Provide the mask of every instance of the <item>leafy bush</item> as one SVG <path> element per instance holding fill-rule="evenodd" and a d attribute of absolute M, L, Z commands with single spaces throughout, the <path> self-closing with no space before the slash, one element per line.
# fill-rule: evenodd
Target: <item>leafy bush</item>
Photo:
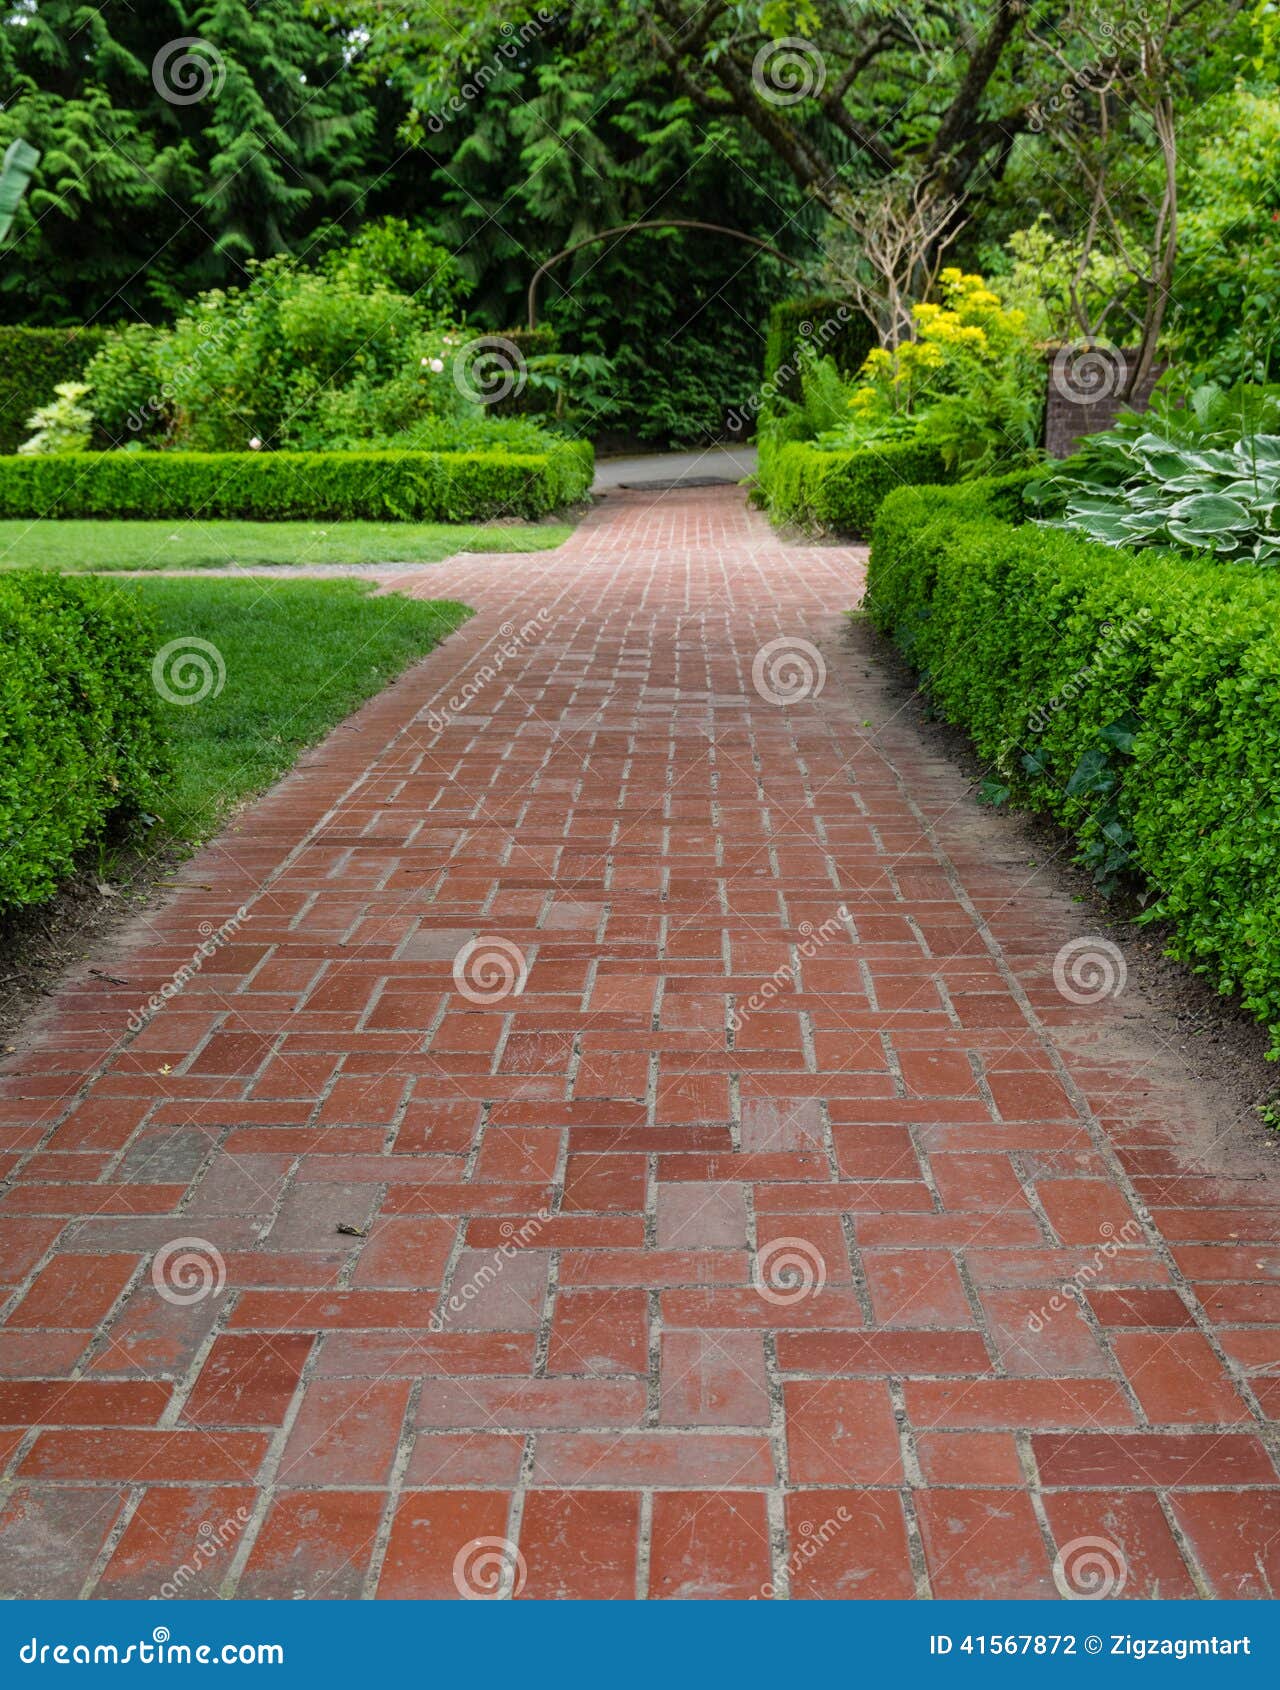
<path fill-rule="evenodd" d="M 1179 249 L 1170 326 L 1178 357 L 1223 384 L 1242 379 L 1274 379 L 1280 372 L 1280 350 L 1275 327 L 1280 311 L 1280 100 L 1275 93 L 1253 94 L 1243 86 L 1214 100 L 1199 116 L 1200 146 L 1192 145 L 1187 162 L 1187 186 L 1179 217 Z"/>
<path fill-rule="evenodd" d="M 938 449 L 915 439 L 844 452 L 821 449 L 808 442 L 762 442 L 759 467 L 759 483 L 772 519 L 840 533 L 867 534 L 882 500 L 895 488 L 916 483 L 946 481 L 950 475 Z"/>
<path fill-rule="evenodd" d="M 908 418 L 919 436 L 940 451 L 948 467 L 976 475 L 1026 458 L 1038 448 L 1043 414 L 1045 383 L 1043 361 L 1023 312 L 1006 309 L 980 276 L 947 267 L 939 277 L 943 303 L 923 302 L 912 307 L 916 335 L 892 348 L 876 348 L 868 355 L 851 396 L 844 425 L 821 439 L 823 444 L 849 448 L 871 438 L 881 438 Z"/>
<path fill-rule="evenodd" d="M 27 455 L 45 455 L 61 453 L 82 452 L 89 447 L 93 418 L 81 402 L 89 391 L 87 384 L 79 382 L 60 382 L 55 389 L 55 398 L 48 404 L 37 409 L 28 420 L 27 427 L 34 432 L 18 447 L 19 453 Z"/>
<path fill-rule="evenodd" d="M 151 665 L 159 644 L 151 623 L 132 596 L 108 584 L 35 571 L 13 571 L 0 575 L 0 642 L 6 657 L 0 672 L 0 908 L 9 909 L 46 899 L 72 869 L 77 852 L 100 835 L 112 817 L 152 805 L 156 778 L 165 762 Z"/>
<path fill-rule="evenodd" d="M 111 452 L 0 460 L 0 516 L 309 519 L 477 520 L 499 515 L 536 517 L 585 497 L 591 483 L 594 457 L 589 443 L 565 441 L 536 453 L 460 453 L 368 452 L 224 454 Z"/>
<path fill-rule="evenodd" d="M 26 423 L 34 405 L 52 395 L 58 382 L 80 379 L 90 359 L 106 337 L 105 331 L 89 328 L 38 329 L 0 325 L 0 455 L 14 452 L 27 434 Z"/>
<path fill-rule="evenodd" d="M 145 324 L 133 324 L 110 332 L 85 368 L 85 380 L 90 390 L 94 444 L 99 447 L 121 447 L 134 443 L 151 443 L 163 435 L 169 428 L 172 393 L 167 391 L 161 371 L 159 354 L 164 331 Z"/>
<path fill-rule="evenodd" d="M 302 272 L 286 257 L 255 266 L 247 288 L 203 294 L 158 345 L 159 374 L 173 393 L 173 442 L 192 451 L 238 451 L 257 439 L 267 448 L 323 445 L 327 423 L 338 435 L 348 433 L 351 410 L 341 408 L 344 396 L 370 417 L 369 433 L 395 432 L 420 416 L 461 413 L 469 407 L 448 369 L 452 340 L 440 329 L 425 329 L 410 298 L 379 287 L 365 291 L 343 277 Z"/>
<path fill-rule="evenodd" d="M 1083 856 L 1105 885 L 1127 868 L 1144 876 L 1154 897 L 1149 913 L 1172 922 L 1174 952 L 1242 1001 L 1280 1037 L 1280 817 L 1274 773 L 1280 751 L 1280 593 L 1272 576 L 1222 569 L 1205 557 L 1135 556 L 1068 534 L 1006 523 L 981 509 L 981 491 L 966 512 L 951 489 L 901 489 L 885 500 L 874 527 L 867 601 L 870 616 L 922 672 L 939 709 L 967 732 L 1018 799 L 1050 812 L 1080 838 Z"/>
<path fill-rule="evenodd" d="M 1280 434 L 1248 433 L 1213 426 L 1213 418 L 1229 400 L 1215 388 L 1204 388 L 1194 396 L 1195 414 L 1202 424 L 1198 440 L 1178 440 L 1145 426 L 1144 419 L 1129 418 L 1107 433 L 1091 436 L 1054 477 L 1029 489 L 1028 496 L 1044 510 L 1059 513 L 1042 518 L 1045 525 L 1068 529 L 1117 547 L 1177 546 L 1270 568 L 1280 563 Z M 1280 414 L 1280 404 L 1264 395 L 1252 408 Z"/>
<path fill-rule="evenodd" d="M 1118 256 L 1095 244 L 1085 260 L 1080 241 L 1055 231 L 1045 213 L 1033 225 L 1010 233 L 1004 247 L 984 252 L 984 263 L 989 256 L 995 275 L 988 270 L 992 286 L 1008 310 L 1022 313 L 1031 336 L 1039 342 L 1068 342 L 1080 337 L 1082 330 L 1071 301 L 1073 284 L 1090 323 L 1097 324 L 1109 316 L 1126 321 L 1125 305 L 1130 304 L 1137 290 L 1132 276 Z"/>
<path fill-rule="evenodd" d="M 262 447 L 321 450 L 344 442 L 399 435 L 425 420 L 443 415 L 461 418 L 477 408 L 453 378 L 453 360 L 466 335 L 438 321 L 441 303 L 429 286 L 413 297 L 390 289 L 378 277 L 393 264 L 376 237 L 386 228 L 378 225 L 368 240 L 328 255 L 319 270 L 306 271 L 287 255 L 251 265 L 245 288 L 204 292 L 168 330 L 133 327 L 115 332 L 88 370 L 98 434 L 113 444 L 162 443 L 200 451 L 240 451 L 256 440 Z M 455 278 L 442 288 L 445 300 L 460 286 Z"/>
<path fill-rule="evenodd" d="M 412 297 L 416 317 L 426 325 L 445 326 L 458 319 L 470 286 L 453 254 L 421 227 L 412 226 L 403 218 L 389 217 L 366 224 L 351 238 L 324 255 L 320 267 L 323 273 L 360 294 L 384 290 Z"/>

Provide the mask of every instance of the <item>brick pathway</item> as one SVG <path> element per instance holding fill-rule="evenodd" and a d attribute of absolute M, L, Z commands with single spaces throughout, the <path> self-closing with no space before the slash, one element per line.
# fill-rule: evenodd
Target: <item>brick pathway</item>
<path fill-rule="evenodd" d="M 977 811 L 955 770 L 929 753 L 840 615 L 860 589 L 856 550 L 783 546 L 733 492 L 612 495 L 559 554 L 467 559 L 405 577 L 412 590 L 463 596 L 481 611 L 452 641 L 367 707 L 198 859 L 159 914 L 58 998 L 35 1043 L 10 1059 L 0 1101 L 8 1184 L 0 1201 L 0 1441 L 8 1475 L 0 1518 L 0 1590 L 44 1595 L 439 1596 L 895 1596 L 1053 1595 L 1055 1553 L 1068 1587 L 1123 1575 L 1125 1595 L 1273 1595 L 1280 1514 L 1272 1414 L 1280 1413 L 1280 1188 L 1178 1069 L 1168 1030 L 1127 992 L 1084 1003 L 1094 979 L 1062 946 L 1091 937 L 1087 914 L 1013 849 L 1008 821 Z M 756 656 L 777 639 L 813 641 L 829 670 L 821 691 L 781 704 L 767 695 L 817 669 Z M 152 1015 L 143 1006 L 185 968 L 185 986 Z"/>

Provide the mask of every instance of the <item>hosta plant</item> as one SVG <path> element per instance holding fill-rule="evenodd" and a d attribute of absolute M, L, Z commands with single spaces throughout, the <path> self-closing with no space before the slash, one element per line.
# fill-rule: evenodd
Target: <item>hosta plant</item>
<path fill-rule="evenodd" d="M 1107 433 L 1091 436 L 1054 477 L 1031 484 L 1026 495 L 1043 525 L 1071 530 L 1117 547 L 1174 546 L 1267 567 L 1280 565 L 1280 433 L 1239 432 L 1216 389 L 1195 394 L 1191 415 L 1155 430 L 1139 418 L 1128 418 Z"/>

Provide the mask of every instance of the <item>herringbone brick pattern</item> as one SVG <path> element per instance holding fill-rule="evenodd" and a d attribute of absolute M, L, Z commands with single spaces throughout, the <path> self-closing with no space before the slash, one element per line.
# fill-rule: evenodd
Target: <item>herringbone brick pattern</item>
<path fill-rule="evenodd" d="M 1280 1412 L 1280 1187 L 1256 1169 L 1128 997 L 1063 992 L 1053 966 L 1090 918 L 1006 845 L 1005 821 L 976 812 L 961 778 L 896 717 L 883 676 L 844 631 L 862 571 L 856 549 L 783 545 L 733 491 L 611 495 L 558 554 L 461 560 L 403 578 L 408 591 L 466 598 L 477 618 L 346 725 L 182 872 L 183 887 L 125 945 L 65 989 L 2 1080 L 0 1440 L 8 1478 L 0 1525 L 0 1589 L 37 1595 L 852 1597 L 1050 1595 L 1088 1580 L 1090 1554 L 1126 1596 L 1267 1596 L 1280 1579 L 1280 1493 L 1272 1417 Z M 789 700 L 757 654 L 782 639 L 807 677 Z"/>

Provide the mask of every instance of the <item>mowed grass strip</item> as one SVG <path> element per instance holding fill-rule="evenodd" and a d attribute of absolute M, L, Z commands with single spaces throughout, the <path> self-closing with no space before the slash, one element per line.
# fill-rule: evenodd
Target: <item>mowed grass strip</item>
<path fill-rule="evenodd" d="M 283 566 L 351 566 L 384 563 L 431 564 L 461 552 L 534 553 L 555 548 L 572 534 L 571 525 L 547 523 L 472 525 L 359 522 L 156 521 L 154 520 L 0 520 L 0 567 L 31 567 L 73 572 Z"/>
<path fill-rule="evenodd" d="M 119 583 L 119 591 L 140 594 L 159 622 L 159 650 L 178 642 L 158 671 L 171 691 L 191 697 L 205 691 L 195 702 L 160 702 L 173 748 L 172 775 L 159 807 L 161 830 L 170 838 L 195 843 L 210 836 L 234 806 L 267 787 L 291 767 L 300 753 L 442 640 L 473 613 L 457 602 L 417 600 L 395 593 L 379 593 L 360 581 L 263 581 L 155 578 Z M 217 657 L 191 643 L 208 642 Z M 191 651 L 185 671 L 174 667 Z"/>

